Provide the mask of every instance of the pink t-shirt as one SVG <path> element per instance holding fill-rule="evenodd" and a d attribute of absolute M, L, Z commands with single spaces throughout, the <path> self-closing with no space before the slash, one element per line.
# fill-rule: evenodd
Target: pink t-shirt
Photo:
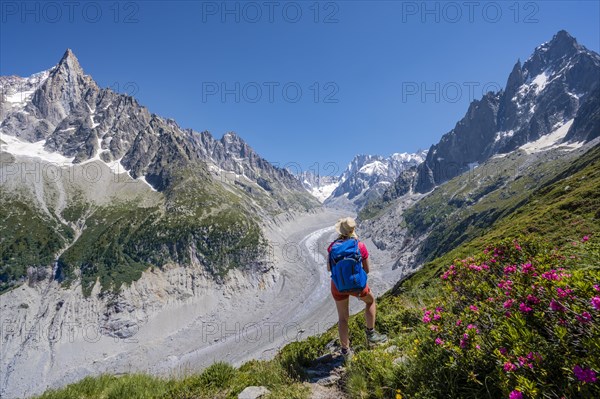
<path fill-rule="evenodd" d="M 364 243 L 359 241 L 358 246 L 361 253 L 361 255 L 363 259 L 367 259 L 369 256 L 368 250 L 367 249 Z M 328 253 L 329 251 L 330 253 L 332 245 L 336 242 L 335 241 L 331 243 L 327 249 Z"/>

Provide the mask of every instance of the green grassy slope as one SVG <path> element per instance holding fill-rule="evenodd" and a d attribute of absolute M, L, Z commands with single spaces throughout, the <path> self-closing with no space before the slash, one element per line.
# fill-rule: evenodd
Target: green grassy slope
<path fill-rule="evenodd" d="M 117 290 L 122 286 L 138 279 L 143 271 L 153 265 L 159 267 L 168 264 L 190 264 L 193 257 L 197 258 L 215 278 L 222 278 L 229 269 L 251 267 L 260 263 L 265 251 L 265 241 L 257 221 L 245 207 L 241 198 L 213 183 L 204 174 L 189 170 L 183 170 L 174 178 L 174 182 L 165 193 L 164 205 L 147 208 L 141 208 L 134 202 L 121 202 L 114 205 L 92 209 L 91 215 L 87 217 L 82 235 L 60 258 L 60 269 L 67 285 L 75 276 L 74 270 L 80 270 L 84 293 L 89 294 L 98 278 L 104 290 Z"/>

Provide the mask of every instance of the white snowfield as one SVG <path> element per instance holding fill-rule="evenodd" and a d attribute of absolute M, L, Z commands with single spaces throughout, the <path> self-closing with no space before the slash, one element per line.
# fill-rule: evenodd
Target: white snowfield
<path fill-rule="evenodd" d="M 339 185 L 341 181 L 336 181 L 338 182 L 328 184 L 326 185 L 313 187 L 309 192 L 315 197 L 322 203 L 332 194 Z"/>
<path fill-rule="evenodd" d="M 547 150 L 558 147 L 564 147 L 565 149 L 572 150 L 580 147 L 585 143 L 561 143 L 561 141 L 567 134 L 574 120 L 572 119 L 561 125 L 551 132 L 545 135 L 541 136 L 538 140 L 524 144 L 519 148 L 530 154 Z"/>
<path fill-rule="evenodd" d="M 121 164 L 121 159 L 108 162 L 103 161 L 100 157 L 101 153 L 108 150 L 101 150 L 102 139 L 98 139 L 98 145 L 99 149 L 93 157 L 78 164 L 73 163 L 74 157 L 66 157 L 59 153 L 49 151 L 44 148 L 45 139 L 34 143 L 23 141 L 13 136 L 3 133 L 0 129 L 0 148 L 2 151 L 16 156 L 37 159 L 40 161 L 60 167 L 72 167 L 76 165 L 84 165 L 94 161 L 103 163 L 115 174 L 121 174 L 126 173 L 131 177 L 128 170 Z M 145 174 L 135 179 L 147 185 L 154 192 L 158 191 L 147 182 Z M 74 128 L 64 129 L 67 130 L 74 130 Z"/>
<path fill-rule="evenodd" d="M 534 89 L 536 95 L 542 92 L 549 81 L 549 75 L 548 71 L 544 71 L 538 75 L 532 80 L 531 85 L 536 87 Z"/>
<path fill-rule="evenodd" d="M 71 166 L 74 159 L 74 157 L 66 157 L 59 153 L 54 152 L 50 152 L 44 149 L 45 140 L 32 143 L 30 142 L 22 141 L 15 137 L 5 134 L 0 131 L 0 140 L 6 144 L 0 144 L 0 147 L 2 151 L 18 156 L 36 158 L 46 162 L 54 164 L 58 166 Z"/>
<path fill-rule="evenodd" d="M 388 169 L 387 165 L 379 161 L 374 161 L 372 162 L 367 164 L 363 166 L 359 169 L 359 172 L 367 175 L 380 174 L 386 174 Z"/>

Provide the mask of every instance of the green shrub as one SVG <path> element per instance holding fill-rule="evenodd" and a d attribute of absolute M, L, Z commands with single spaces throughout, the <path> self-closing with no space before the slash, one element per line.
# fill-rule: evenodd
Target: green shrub
<path fill-rule="evenodd" d="M 404 388 L 409 392 L 418 393 L 421 389 L 416 381 L 428 381 L 428 388 L 436 397 L 450 391 L 453 395 L 463 397 L 479 397 L 489 394 L 507 396 L 515 390 L 530 398 L 567 396 L 572 397 L 599 397 L 600 391 L 595 375 L 600 369 L 600 334 L 596 321 L 600 316 L 599 289 L 600 273 L 597 266 L 580 267 L 579 261 L 591 257 L 598 259 L 597 246 L 586 243 L 573 243 L 573 249 L 563 253 L 537 240 L 504 241 L 499 245 L 485 250 L 481 255 L 455 261 L 441 277 L 444 282 L 444 291 L 436 301 L 423 310 L 422 324 L 419 328 L 423 343 L 416 346 L 410 369 L 405 371 L 409 383 Z"/>

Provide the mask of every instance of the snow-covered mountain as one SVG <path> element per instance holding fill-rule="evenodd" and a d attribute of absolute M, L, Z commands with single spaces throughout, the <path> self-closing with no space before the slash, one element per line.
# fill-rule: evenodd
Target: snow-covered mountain
<path fill-rule="evenodd" d="M 577 42 L 570 34 L 562 29 L 549 41 L 537 47 L 522 66 L 519 60 L 514 66 L 504 89 L 498 92 L 488 92 L 482 99 L 471 102 L 466 114 L 451 131 L 445 134 L 438 143 L 431 147 L 424 163 L 419 166 L 416 183 L 416 191 L 423 193 L 498 154 L 506 154 L 525 145 L 526 150 L 549 148 L 558 145 L 567 145 L 572 148 L 578 143 L 587 142 L 600 135 L 600 56 Z"/>
<path fill-rule="evenodd" d="M 98 87 L 90 75 L 86 75 L 71 50 L 67 50 L 58 64 L 50 69 L 25 78 L 14 76 L 0 76 L 0 127 L 4 140 L 3 151 L 7 153 L 18 153 L 21 147 L 28 154 L 38 153 L 38 159 L 59 160 L 66 166 L 96 161 L 106 164 L 110 169 L 146 183 L 154 190 L 163 191 L 169 184 L 169 168 L 176 164 L 182 166 L 191 164 L 204 167 L 219 179 L 238 180 L 240 184 L 253 185 L 269 192 L 281 191 L 292 195 L 302 191 L 302 184 L 286 170 L 275 167 L 255 153 L 253 149 L 232 131 L 218 141 L 208 132 L 197 132 L 179 127 L 175 121 L 152 114 L 132 97 Z"/>
<path fill-rule="evenodd" d="M 274 166 L 261 157 L 235 133 L 228 133 L 218 140 L 209 133 L 183 129 L 173 120 L 151 113 L 133 98 L 98 86 L 91 76 L 85 74 L 72 50 L 67 50 L 56 66 L 30 77 L 0 76 L 0 217 L 10 228 L 0 229 L 0 248 L 4 259 L 0 269 L 0 294 L 23 282 L 30 273 L 53 268 L 50 277 L 61 281 L 81 279 L 84 290 L 87 294 L 101 278 L 103 290 L 118 289 L 119 285 L 139 278 L 138 272 L 152 265 L 160 267 L 167 263 L 182 265 L 198 262 L 214 277 L 223 277 L 227 271 L 219 267 L 233 268 L 245 265 L 261 270 L 265 249 L 261 226 L 275 214 L 318 207 L 318 203 L 289 171 Z M 110 227 L 96 230 L 105 223 L 97 220 L 112 220 Z M 230 245 L 227 250 L 216 248 L 220 245 Z M 25 236 L 29 245 L 19 244 Z M 19 210 L 26 209 L 27 217 Z"/>
<path fill-rule="evenodd" d="M 311 171 L 303 171 L 298 177 L 304 188 L 322 203 L 325 201 L 340 184 L 340 176 L 328 176 L 318 175 Z"/>
<path fill-rule="evenodd" d="M 419 150 L 415 153 L 395 153 L 387 158 L 379 155 L 357 155 L 349 164 L 336 183 L 335 187 L 324 201 L 327 206 L 345 208 L 356 210 L 368 201 L 381 195 L 396 179 L 402 172 L 423 162 L 428 151 Z M 334 185 L 330 184 L 327 186 L 330 190 Z"/>

